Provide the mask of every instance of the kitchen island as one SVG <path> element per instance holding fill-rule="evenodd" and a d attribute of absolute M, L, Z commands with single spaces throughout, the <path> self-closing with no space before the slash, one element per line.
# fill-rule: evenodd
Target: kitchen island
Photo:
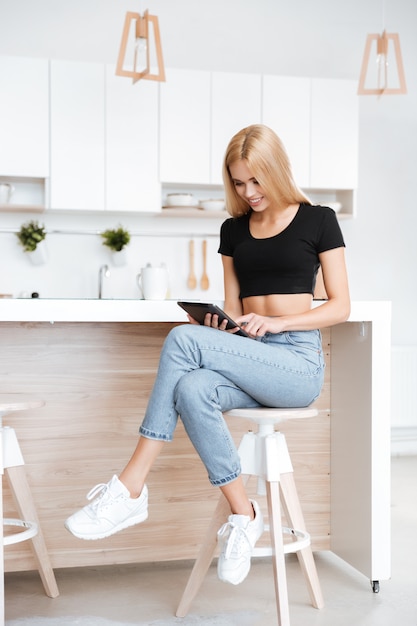
<path fill-rule="evenodd" d="M 102 541 L 85 542 L 67 533 L 62 523 L 69 514 L 86 503 L 85 495 L 96 483 L 105 482 L 122 469 L 133 449 L 155 375 L 162 343 L 171 327 L 186 320 L 186 314 L 172 301 L 108 300 L 4 300 L 0 302 L 1 392 L 45 399 L 44 408 L 9 415 L 4 422 L 16 429 L 26 463 L 26 469 L 54 568 L 195 558 L 219 494 L 209 483 L 206 473 L 179 420 L 174 441 L 167 444 L 149 476 L 149 521 Z M 322 332 L 327 365 L 324 389 L 315 406 L 320 410 L 317 418 L 282 425 L 292 457 L 296 481 L 314 550 L 332 550 L 374 581 L 390 577 L 390 302 L 354 302 L 349 321 Z M 36 568 L 27 542 L 8 547 L 5 552 L 5 571 L 16 571 Z M 228 421 L 237 443 L 248 427 L 242 420 Z M 15 516 L 13 501 L 5 486 L 4 515 Z M 255 483 L 249 489 L 255 494 Z"/>

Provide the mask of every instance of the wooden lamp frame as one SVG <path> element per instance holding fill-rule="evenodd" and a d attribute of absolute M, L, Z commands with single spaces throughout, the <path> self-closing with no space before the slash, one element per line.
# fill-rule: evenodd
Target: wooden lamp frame
<path fill-rule="evenodd" d="M 141 79 L 160 81 L 165 81 L 165 74 L 160 36 L 159 25 L 157 16 L 149 15 L 147 9 L 142 16 L 138 13 L 128 12 L 126 14 L 116 69 L 116 75 L 132 78 L 134 83 Z M 123 69 L 130 29 L 132 20 L 136 22 L 135 29 L 135 37 L 146 39 L 147 43 L 147 49 L 146 53 L 147 63 L 146 68 L 142 71 L 136 71 L 136 52 L 135 52 L 132 71 Z M 149 26 L 149 22 L 152 22 L 155 42 L 156 55 L 158 66 L 158 74 L 150 73 Z"/>
<path fill-rule="evenodd" d="M 367 36 L 358 89 L 358 95 L 398 95 L 407 93 L 399 37 L 398 33 L 388 33 L 384 30 L 382 35 L 376 34 L 370 34 Z M 372 42 L 376 40 L 377 44 L 377 54 L 382 55 L 385 59 L 385 63 L 387 57 L 389 40 L 393 40 L 399 81 L 399 88 L 389 88 L 387 85 L 387 79 L 386 62 L 385 65 L 385 75 L 384 73 L 385 85 L 381 88 L 365 88 L 365 82 L 368 68 Z"/>

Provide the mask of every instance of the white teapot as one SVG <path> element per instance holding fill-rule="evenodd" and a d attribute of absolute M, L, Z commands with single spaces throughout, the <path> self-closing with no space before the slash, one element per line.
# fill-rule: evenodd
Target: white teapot
<path fill-rule="evenodd" d="M 164 263 L 159 266 L 152 266 L 149 262 L 139 273 L 136 278 L 138 286 L 143 295 L 144 299 L 155 300 L 164 300 L 167 295 L 169 283 L 168 282 L 168 272 Z"/>

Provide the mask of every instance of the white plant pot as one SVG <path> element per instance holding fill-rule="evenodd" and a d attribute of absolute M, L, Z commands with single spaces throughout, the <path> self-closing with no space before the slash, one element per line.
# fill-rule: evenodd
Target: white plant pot
<path fill-rule="evenodd" d="M 112 251 L 111 254 L 112 262 L 114 266 L 119 266 L 117 267 L 125 266 L 127 263 L 127 252 L 126 248 L 124 248 L 120 251 Z"/>
<path fill-rule="evenodd" d="M 34 251 L 27 253 L 29 257 L 30 261 L 33 265 L 41 265 L 46 263 L 48 259 L 48 252 L 46 244 L 44 240 L 39 243 Z"/>

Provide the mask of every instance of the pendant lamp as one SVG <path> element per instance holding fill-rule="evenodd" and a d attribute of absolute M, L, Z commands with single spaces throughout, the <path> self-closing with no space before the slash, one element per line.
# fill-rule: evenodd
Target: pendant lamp
<path fill-rule="evenodd" d="M 375 34 L 369 34 L 367 37 L 363 59 L 358 90 L 358 95 L 384 95 L 407 94 L 399 37 L 398 33 L 388 33 L 384 30 L 381 35 Z M 373 60 L 370 67 L 371 52 L 373 48 L 374 53 Z"/>
<path fill-rule="evenodd" d="M 132 78 L 133 84 L 142 79 L 158 81 L 165 81 L 165 74 L 159 28 L 158 17 L 149 14 L 147 10 L 142 14 L 131 12 L 126 13 L 121 42 L 116 69 L 116 75 L 126 77 Z M 151 56 L 156 57 L 158 72 L 153 74 L 151 71 Z"/>

